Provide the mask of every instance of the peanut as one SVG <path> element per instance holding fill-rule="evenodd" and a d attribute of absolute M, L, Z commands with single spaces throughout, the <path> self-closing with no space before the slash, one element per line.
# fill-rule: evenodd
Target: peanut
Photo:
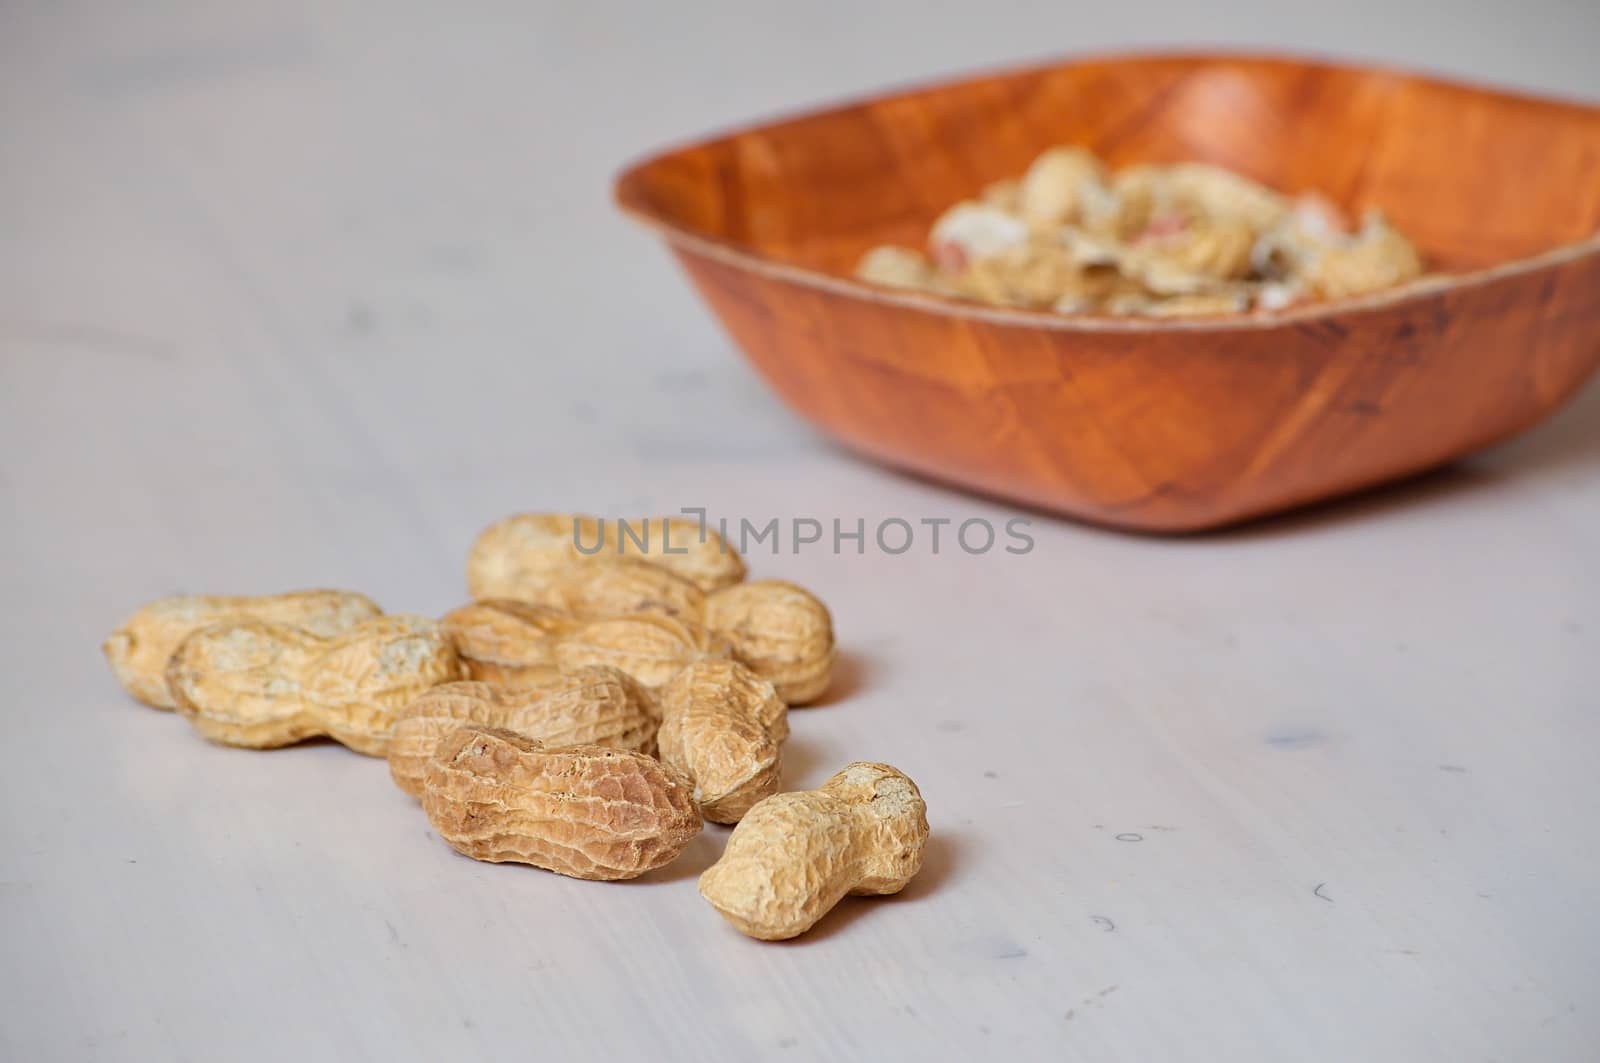
<path fill-rule="evenodd" d="M 573 563 L 629 557 L 663 566 L 707 591 L 742 581 L 745 570 L 741 557 L 709 528 L 703 538 L 698 521 L 676 518 L 650 518 L 620 521 L 565 514 L 522 514 L 500 520 L 486 528 L 471 547 L 467 567 L 468 587 L 474 598 L 507 598 L 537 600 L 538 589 L 554 572 Z"/>
<path fill-rule="evenodd" d="M 187 595 L 164 598 L 145 604 L 103 643 L 102 649 L 119 683 L 138 700 L 156 708 L 172 710 L 177 706 L 166 684 L 165 672 L 169 659 L 186 636 L 199 628 L 226 621 L 252 619 L 295 626 L 322 637 L 337 635 L 360 622 L 382 614 L 382 610 L 366 596 L 344 591 L 312 590 L 272 596 L 240 597 Z"/>
<path fill-rule="evenodd" d="M 173 655 L 165 673 L 178 710 L 206 738 L 217 743 L 252 748 L 274 748 L 324 734 L 359 752 L 384 756 L 397 712 L 428 687 L 462 678 L 462 667 L 445 629 L 425 617 L 391 616 L 366 620 L 338 636 L 323 638 L 297 628 L 251 619 L 212 625 L 188 635 Z"/>
<path fill-rule="evenodd" d="M 915 784 L 899 770 L 879 763 L 857 762 L 846 766 L 815 791 L 776 794 L 755 805 L 732 831 L 723 856 L 698 879 L 700 892 L 733 926 L 748 936 L 765 940 L 789 939 L 807 931 L 847 894 L 891 894 L 900 891 L 921 868 L 928 831 L 925 804 Z"/>
<path fill-rule="evenodd" d="M 1139 164 L 1108 175 L 1103 162 L 1085 148 L 1059 145 L 1037 156 L 1020 179 L 990 182 L 976 200 L 959 201 L 937 217 L 929 233 L 929 254 L 889 244 L 869 249 L 858 261 L 856 277 L 877 284 L 1005 306 L 1052 309 L 1061 313 L 1130 314 L 1164 318 L 1279 310 L 1314 298 L 1337 299 L 1395 287 L 1422 276 L 1425 265 L 1411 241 L 1391 228 L 1359 235 L 1349 233 L 1342 213 L 1314 192 L 1289 197 L 1246 176 L 1207 163 Z"/>
<path fill-rule="evenodd" d="M 1045 151 L 1035 159 L 1020 181 L 1017 192 L 1017 211 L 1033 228 L 1050 228 L 1084 218 L 1093 203 L 1109 196 L 1103 164 L 1090 152 L 1076 147 L 1056 147 Z"/>
<path fill-rule="evenodd" d="M 481 682 L 451 682 L 428 690 L 403 709 L 394 727 L 387 755 L 392 778 L 402 790 L 417 797 L 422 793 L 427 766 L 441 738 L 468 723 L 509 729 L 552 746 L 599 745 L 646 753 L 653 753 L 658 722 L 652 702 L 631 679 L 613 668 L 592 667 L 559 677 L 543 688 L 509 690 Z"/>
<path fill-rule="evenodd" d="M 1337 299 L 1397 286 L 1417 277 L 1423 272 L 1422 261 L 1415 248 L 1405 236 L 1388 224 L 1380 213 L 1373 212 L 1368 215 L 1360 232 L 1349 240 L 1324 249 L 1313 258 L 1306 272 L 1308 287 L 1323 298 Z"/>
<path fill-rule="evenodd" d="M 1289 208 L 1283 195 L 1251 179 L 1223 168 L 1201 163 L 1181 163 L 1168 168 L 1167 175 L 1170 194 L 1177 204 L 1202 217 L 1239 219 L 1255 230 L 1264 230 L 1281 221 Z"/>
<path fill-rule="evenodd" d="M 660 687 L 688 664 L 705 657 L 722 658 L 730 657 L 731 649 L 726 639 L 697 624 L 664 616 L 642 613 L 631 616 L 589 621 L 570 634 L 558 639 L 554 652 L 557 665 L 566 672 L 590 665 L 609 665 L 619 669 L 650 690 Z"/>
<path fill-rule="evenodd" d="M 788 736 L 787 710 L 770 683 L 736 661 L 707 659 L 691 663 L 670 680 L 661 691 L 662 722 L 659 735 L 661 760 L 685 773 L 694 783 L 694 799 L 707 821 L 736 823 L 755 803 L 777 792 L 780 780 L 780 744 Z"/>
<path fill-rule="evenodd" d="M 781 698 L 790 705 L 804 704 L 818 699 L 830 684 L 835 648 L 831 617 L 825 605 L 802 588 L 784 581 L 764 580 L 731 586 L 707 596 L 704 623 L 729 641 L 736 658 L 772 683 Z"/>
<path fill-rule="evenodd" d="M 483 861 L 527 863 L 568 876 L 596 880 L 630 879 L 672 861 L 703 826 L 692 802 L 690 784 L 680 773 L 644 754 L 596 746 L 550 747 L 512 731 L 468 724 L 442 739 L 425 775 L 422 807 L 440 836 L 456 851 Z"/>
<path fill-rule="evenodd" d="M 441 618 L 440 623 L 451 635 L 469 678 L 511 688 L 537 687 L 559 676 L 554 657 L 557 637 L 579 629 L 577 619 L 559 610 L 518 601 L 491 599 L 459 607 Z"/>
<path fill-rule="evenodd" d="M 543 582 L 524 586 L 529 600 L 583 618 L 602 618 L 645 612 L 699 621 L 704 613 L 705 595 L 697 585 L 663 567 L 640 560 L 624 559 L 570 565 L 553 571 Z"/>
<path fill-rule="evenodd" d="M 932 287 L 936 275 L 931 265 L 919 250 L 890 246 L 880 246 L 869 251 L 859 264 L 855 273 L 860 279 L 889 287 L 916 290 Z"/>
<path fill-rule="evenodd" d="M 1169 236 L 1148 240 L 1124 253 L 1122 264 L 1124 272 L 1138 280 L 1146 290 L 1159 296 L 1180 296 L 1211 293 L 1217 282 L 1243 280 L 1250 270 L 1255 236 L 1249 226 L 1234 217 L 1195 220 Z"/>

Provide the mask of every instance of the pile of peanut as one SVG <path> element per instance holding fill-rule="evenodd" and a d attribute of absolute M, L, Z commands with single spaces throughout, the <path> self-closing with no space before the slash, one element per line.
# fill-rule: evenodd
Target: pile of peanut
<path fill-rule="evenodd" d="M 324 735 L 364 754 L 386 757 L 395 784 L 414 797 L 446 843 L 475 860 L 525 863 L 584 880 L 628 880 L 670 863 L 702 829 L 703 820 L 736 825 L 721 857 L 699 879 L 700 892 L 732 925 L 751 937 L 776 941 L 806 932 L 846 894 L 892 894 L 902 889 L 921 867 L 928 830 L 924 801 L 911 779 L 884 763 L 852 762 L 815 791 L 781 793 L 781 747 L 788 735 L 787 708 L 814 702 L 828 689 L 836 652 L 831 617 L 823 603 L 799 586 L 777 580 L 745 581 L 745 563 L 716 534 L 697 522 L 670 518 L 613 523 L 572 515 L 524 514 L 494 523 L 479 536 L 467 561 L 470 602 L 438 619 L 387 614 L 360 593 L 319 590 L 264 597 L 183 596 L 149 602 L 106 640 L 103 649 L 120 684 L 140 702 L 181 713 L 204 738 L 226 745 L 265 750 Z"/>
<path fill-rule="evenodd" d="M 932 226 L 927 255 L 910 248 L 883 245 L 868 252 L 857 267 L 858 278 L 883 285 L 975 300 L 991 304 L 1074 313 L 1173 317 L 1277 310 L 1311 301 L 1344 298 L 1394 287 L 1422 275 L 1422 260 L 1411 242 L 1373 209 L 1357 228 L 1328 200 L 1312 192 L 1291 198 L 1236 173 L 1209 164 L 1138 165 L 1110 174 L 1095 155 L 1079 147 L 1056 147 L 1039 155 L 1021 178 L 990 183 L 974 199 L 952 205 Z"/>

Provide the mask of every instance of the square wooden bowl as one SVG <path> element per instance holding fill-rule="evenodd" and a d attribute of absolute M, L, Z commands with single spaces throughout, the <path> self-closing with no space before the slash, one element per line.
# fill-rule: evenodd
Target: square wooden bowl
<path fill-rule="evenodd" d="M 735 341 L 790 406 L 850 446 L 885 462 L 953 483 L 1110 526 L 1163 532 L 1208 529 L 1416 473 L 1505 438 L 1552 412 L 1584 382 L 1600 359 L 1600 108 L 1501 92 L 1391 71 L 1257 56 L 1164 55 L 1095 58 L 923 88 L 805 114 L 655 155 L 619 176 L 615 196 L 624 210 L 660 232 Z M 1351 212 L 1379 205 L 1443 277 L 1386 294 L 1268 314 L 1184 320 L 1062 316 L 886 290 L 851 279 L 861 253 L 883 242 L 920 247 L 935 216 L 990 181 L 1021 173 L 1036 154 L 1055 144 L 1085 145 L 1113 165 L 1200 160 L 1231 168 L 1286 192 L 1320 191 Z"/>

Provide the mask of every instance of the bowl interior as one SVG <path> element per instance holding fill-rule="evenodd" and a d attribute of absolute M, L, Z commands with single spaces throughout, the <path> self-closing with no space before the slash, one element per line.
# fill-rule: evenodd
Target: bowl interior
<path fill-rule="evenodd" d="M 1592 237 L 1600 228 L 1600 110 L 1384 71 L 1262 58 L 1182 56 L 1092 60 L 912 91 L 785 120 L 672 152 L 634 167 L 618 183 L 622 205 L 665 226 L 823 272 L 848 275 L 864 250 L 883 242 L 920 246 L 935 216 L 990 181 L 1020 174 L 1039 151 L 1056 144 L 1086 145 L 1116 167 L 1141 162 L 1205 161 L 1228 167 L 1286 192 L 1319 191 L 1352 212 L 1376 205 L 1417 242 L 1435 270 L 1466 271 L 1527 257 Z"/>

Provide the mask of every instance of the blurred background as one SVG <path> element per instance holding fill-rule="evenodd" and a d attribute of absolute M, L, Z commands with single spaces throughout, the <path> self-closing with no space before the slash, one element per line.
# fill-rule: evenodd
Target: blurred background
<path fill-rule="evenodd" d="M 1590 98 L 1600 93 L 1600 5 L 1586 0 L 1441 5 L 1427 0 L 1355 0 L 1339 4 L 1183 3 L 461 3 L 3 0 L 0 16 L 0 429 L 13 448 L 56 447 L 53 472 L 7 459 L 4 498 L 55 520 L 8 522 L 10 536 L 75 536 L 84 555 L 128 531 L 130 551 L 180 538 L 195 549 L 196 580 L 234 573 L 213 532 L 262 521 L 300 545 L 299 582 L 354 551 L 372 567 L 338 583 L 416 565 L 416 534 L 452 555 L 482 521 L 540 495 L 578 500 L 598 476 L 628 482 L 599 492 L 612 511 L 671 498 L 716 505 L 703 472 L 673 485 L 673 467 L 757 454 L 805 459 L 824 447 L 760 388 L 655 243 L 611 208 L 609 182 L 622 163 L 666 142 L 885 86 L 1083 50 L 1209 44 L 1269 47 L 1406 64 L 1480 80 Z M 135 484 L 111 452 L 130 445 L 175 476 Z M 199 499 L 176 474 L 197 462 L 222 471 Z M 550 438 L 567 437 L 585 461 L 551 460 Z M 636 497 L 643 461 L 664 498 Z M 374 530 L 398 521 L 413 533 L 372 544 Z M 310 493 L 316 505 L 288 508 L 280 502 Z"/>
<path fill-rule="evenodd" d="M 1418 0 L 1356 0 L 1339 4 L 914 2 L 483 3 L 2 0 L 0 11 L 0 414 L 7 443 L 58 449 L 54 472 L 7 460 L 6 499 L 56 519 L 11 523 L 11 536 L 78 536 L 85 555 L 128 532 L 132 552 L 178 538 L 193 546 L 196 581 L 235 574 L 217 533 L 260 522 L 297 544 L 299 582 L 355 552 L 371 567 L 336 583 L 417 565 L 417 534 L 453 555 L 483 520 L 542 496 L 580 500 L 598 476 L 628 484 L 596 492 L 613 512 L 644 503 L 716 504 L 714 477 L 672 483 L 674 467 L 760 455 L 804 461 L 825 447 L 759 387 L 653 240 L 612 209 L 609 182 L 622 163 L 666 142 L 885 86 L 1084 50 L 1165 45 L 1259 46 L 1406 64 L 1484 81 L 1579 96 L 1600 95 L 1600 5 L 1588 0 L 1447 4 Z M 131 446 L 174 475 L 136 484 L 111 452 Z M 204 499 L 183 488 L 181 470 L 198 462 L 216 470 Z M 663 497 L 637 497 L 644 462 Z M 454 571 L 426 589 L 434 602 L 456 587 Z M 373 544 L 374 530 L 399 522 L 413 531 Z M 584 458 L 548 453 L 553 436 Z M 309 493 L 316 505 L 281 505 Z"/>

